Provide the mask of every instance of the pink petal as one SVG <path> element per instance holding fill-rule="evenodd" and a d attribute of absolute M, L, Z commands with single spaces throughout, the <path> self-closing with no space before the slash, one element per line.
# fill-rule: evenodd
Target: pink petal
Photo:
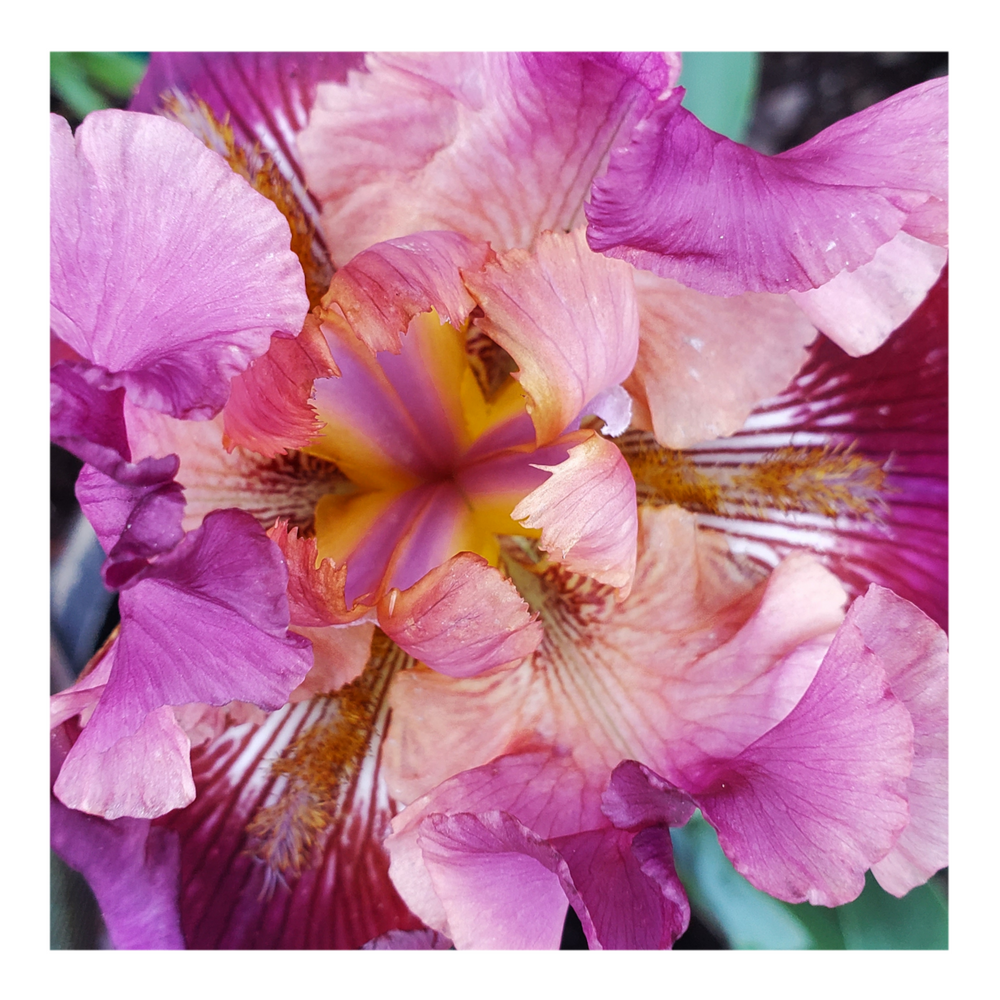
<path fill-rule="evenodd" d="M 362 946 L 362 950 L 450 950 L 453 946 L 450 940 L 437 932 L 426 929 L 419 929 L 410 931 L 392 930 L 368 942 Z"/>
<path fill-rule="evenodd" d="M 226 163 L 179 124 L 151 116 L 110 110 L 95 112 L 79 127 L 75 141 L 63 119 L 52 118 L 52 328 L 58 336 L 105 373 L 103 384 L 109 388 L 124 386 L 132 402 L 190 419 L 211 417 L 228 398 L 230 380 L 266 351 L 273 331 L 298 332 L 307 308 L 301 267 L 289 248 L 289 226 L 275 206 L 233 173 Z"/>
<path fill-rule="evenodd" d="M 620 829 L 640 829 L 650 826 L 683 826 L 691 817 L 695 808 L 691 799 L 653 771 L 636 761 L 624 761 L 614 769 L 609 785 L 602 797 L 602 812 Z"/>
<path fill-rule="evenodd" d="M 56 799 L 51 798 L 51 847 L 66 863 L 84 875 L 95 895 L 112 944 L 117 949 L 178 949 L 184 946 L 177 911 L 179 871 L 177 837 L 171 832 L 151 827 L 149 821 L 126 818 L 109 821 L 67 808 Z M 53 735 L 53 769 L 58 770 L 71 742 L 60 727 Z"/>
<path fill-rule="evenodd" d="M 648 427 L 665 446 L 677 449 L 730 434 L 739 429 L 755 405 L 785 388 L 807 359 L 806 346 L 816 337 L 816 329 L 786 296 L 750 293 L 728 298 L 707 295 L 647 272 L 635 271 L 634 278 L 640 313 L 640 342 L 635 370 L 625 385 L 649 415 Z"/>
<path fill-rule="evenodd" d="M 790 296 L 812 323 L 854 358 L 876 349 L 911 315 L 937 280 L 947 260 L 947 251 L 902 232 L 880 247 L 871 261 L 854 271 L 843 271 L 821 287 L 802 292 L 791 292 Z"/>
<path fill-rule="evenodd" d="M 384 632 L 410 654 L 438 672 L 457 677 L 472 676 L 489 669 L 520 661 L 535 650 L 543 636 L 543 627 L 535 619 L 511 582 L 505 579 L 481 557 L 463 551 L 435 568 L 407 590 L 392 592 L 379 603 L 379 623 Z"/>
<path fill-rule="evenodd" d="M 528 527 L 542 529 L 540 546 L 569 570 L 588 575 L 601 582 L 620 589 L 620 599 L 624 599 L 630 591 L 635 568 L 638 523 L 635 500 L 635 483 L 627 463 L 613 443 L 590 430 L 581 442 L 570 448 L 569 457 L 558 466 L 538 466 L 552 473 L 551 477 L 535 489 L 514 508 L 511 516 Z"/>
<path fill-rule="evenodd" d="M 310 315 L 297 338 L 273 336 L 267 353 L 255 360 L 247 371 L 232 380 L 230 397 L 223 410 L 226 448 L 231 451 L 235 445 L 247 448 L 267 457 L 304 447 L 317 437 L 323 426 L 310 403 L 314 381 L 338 373 L 317 319 Z"/>
<path fill-rule="evenodd" d="M 248 515 L 231 510 L 214 513 L 171 552 L 152 562 L 120 596 L 121 632 L 111 654 L 115 661 L 101 700 L 72 750 L 56 785 L 56 794 L 69 806 L 115 818 L 124 814 L 147 818 L 188 803 L 193 795 L 188 762 L 188 740 L 164 706 L 195 703 L 223 705 L 235 699 L 274 709 L 281 706 L 312 665 L 307 641 L 288 632 L 287 574 L 279 550 Z M 157 761 L 166 757 L 172 762 L 161 773 Z"/>
<path fill-rule="evenodd" d="M 459 329 L 475 305 L 459 274 L 459 268 L 477 270 L 483 266 L 490 252 L 487 244 L 470 240 L 456 232 L 421 232 L 402 238 L 380 243 L 361 252 L 337 271 L 322 304 L 327 310 L 336 305 L 348 321 L 353 331 L 373 352 L 386 351 L 397 353 L 401 350 L 401 337 L 415 315 L 435 309 L 443 321 Z"/>
<path fill-rule="evenodd" d="M 500 254 L 481 271 L 463 273 L 464 281 L 486 314 L 476 324 L 511 355 L 520 367 L 516 376 L 529 397 L 528 410 L 535 425 L 539 445 L 551 443 L 599 397 L 628 376 L 634 366 L 638 344 L 638 314 L 630 270 L 589 251 L 581 229 L 573 233 L 542 233 L 531 252 L 516 249 Z"/>
<path fill-rule="evenodd" d="M 463 813 L 448 816 L 433 814 L 420 824 L 418 843 L 435 892 L 446 914 L 445 927 L 439 929 L 453 940 L 457 949 L 558 949 L 567 907 L 567 888 L 576 902 L 568 869 L 557 852 L 507 813 L 493 811 L 478 815 Z"/>
<path fill-rule="evenodd" d="M 793 550 L 811 551 L 839 577 L 851 596 L 861 596 L 872 581 L 911 601 L 946 629 L 948 601 L 948 284 L 947 269 L 927 299 L 881 348 L 864 358 L 852 359 L 824 337 L 816 341 L 806 366 L 785 392 L 761 405 L 733 438 L 705 445 L 689 454 L 700 464 L 755 462 L 786 445 L 856 447 L 857 453 L 887 472 L 881 497 L 888 506 L 869 521 L 856 517 L 835 522 L 799 521 L 777 513 L 766 520 L 743 518 L 739 510 L 728 511 L 726 517 L 704 516 L 701 522 L 725 531 L 735 550 L 768 569 Z"/>
<path fill-rule="evenodd" d="M 734 759 L 707 766 L 698 786 L 685 786 L 719 835 L 720 844 L 734 865 L 755 887 L 785 901 L 837 906 L 854 899 L 864 887 L 864 872 L 885 855 L 907 823 L 906 782 L 913 760 L 913 727 L 905 707 L 893 696 L 877 659 L 866 647 L 857 626 L 847 621 L 837 634 L 811 686 L 787 717 Z"/>
<path fill-rule="evenodd" d="M 180 915 L 187 946 L 193 949 L 310 949 L 355 948 L 394 929 L 415 930 L 422 926 L 401 901 L 388 878 L 388 862 L 380 841 L 394 809 L 380 780 L 375 750 L 354 779 L 345 783 L 345 800 L 329 825 L 319 832 L 315 855 L 299 876 L 279 873 L 250 853 L 247 827 L 261 808 L 275 801 L 282 783 L 270 765 L 297 736 L 334 716 L 330 698 L 320 698 L 274 712 L 263 725 L 248 724 L 229 729 L 211 745 L 192 751 L 192 770 L 198 796 L 192 804 L 157 821 L 180 838 Z"/>
<path fill-rule="evenodd" d="M 914 724 L 914 767 L 907 781 L 910 822 L 887 856 L 871 868 L 884 889 L 900 897 L 948 864 L 948 738 L 947 637 L 939 627 L 915 607 L 884 588 L 872 584 L 866 595 L 856 600 L 847 617 L 862 633 L 866 645 L 882 660 L 893 693 L 908 709 Z"/>
<path fill-rule="evenodd" d="M 681 91 L 657 105 L 633 132 L 629 143 L 613 151 L 608 172 L 596 181 L 587 212 L 591 247 L 712 295 L 799 291 L 821 286 L 843 270 L 853 270 L 866 263 L 917 214 L 915 229 L 926 231 L 929 219 L 919 211 L 932 199 L 947 199 L 947 79 L 936 79 L 909 89 L 839 122 L 793 150 L 768 158 L 710 131 L 680 105 Z"/>
<path fill-rule="evenodd" d="M 680 60 L 662 55 L 452 53 L 424 55 L 368 55 L 365 73 L 350 73 L 347 85 L 320 84 L 309 126 L 298 139 L 309 187 L 323 204 L 323 226 L 334 261 L 343 263 L 374 243 L 426 230 L 452 230 L 499 247 L 527 246 L 542 229 L 570 229 L 582 219 L 581 207 L 593 177 L 602 169 L 607 150 L 628 132 L 649 105 L 676 82 Z"/>

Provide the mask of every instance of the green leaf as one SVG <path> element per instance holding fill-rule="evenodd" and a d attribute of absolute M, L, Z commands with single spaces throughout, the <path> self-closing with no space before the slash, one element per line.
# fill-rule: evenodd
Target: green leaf
<path fill-rule="evenodd" d="M 50 82 L 53 93 L 80 119 L 95 110 L 124 105 L 132 95 L 144 73 L 148 62 L 148 55 L 136 53 L 94 52 L 50 52 Z"/>
<path fill-rule="evenodd" d="M 753 114 L 759 80 L 759 54 L 750 52 L 684 52 L 680 85 L 688 89 L 682 104 L 711 129 L 739 142 L 745 141 Z"/>
<path fill-rule="evenodd" d="M 948 946 L 948 912 L 946 900 L 939 886 L 933 881 L 912 890 L 904 897 L 900 899 L 884 891 L 869 872 L 865 890 L 856 900 L 836 909 L 847 948 L 871 950 L 946 950 Z"/>

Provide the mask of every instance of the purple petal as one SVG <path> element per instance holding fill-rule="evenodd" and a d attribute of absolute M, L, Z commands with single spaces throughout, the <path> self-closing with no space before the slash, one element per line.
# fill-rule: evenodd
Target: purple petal
<path fill-rule="evenodd" d="M 616 949 L 667 949 L 687 929 L 690 913 L 686 895 L 674 868 L 670 836 L 667 827 L 656 827 L 634 834 L 615 829 L 597 830 L 557 839 L 551 842 L 567 864 L 574 884 L 586 907 L 593 929 L 587 940 L 591 948 Z"/>
<path fill-rule="evenodd" d="M 301 266 L 289 247 L 288 224 L 275 206 L 236 175 L 222 159 L 179 124 L 152 116 L 109 110 L 92 113 L 78 129 L 75 140 L 63 119 L 52 116 L 51 324 L 55 334 L 104 373 L 104 388 L 125 387 L 128 397 L 137 404 L 188 418 L 210 418 L 228 398 L 230 379 L 267 351 L 274 331 L 298 334 L 308 307 Z"/>
<path fill-rule="evenodd" d="M 351 74 L 346 85 L 325 84 L 318 87 L 315 109 L 299 142 L 310 188 L 323 205 L 323 224 L 333 259 L 341 264 L 372 244 L 426 230 L 449 230 L 492 243 L 495 249 L 527 245 L 542 230 L 569 230 L 582 221 L 582 205 L 593 177 L 602 169 L 609 148 L 627 134 L 652 102 L 677 81 L 678 59 L 655 54 L 499 53 L 451 53 L 367 56 L 368 73 Z"/>
<path fill-rule="evenodd" d="M 108 391 L 92 383 L 87 376 L 94 376 L 100 381 L 101 373 L 75 365 L 60 363 L 51 368 L 51 435 L 53 442 L 120 482 L 141 485 L 171 480 L 176 473 L 179 463 L 177 456 L 172 455 L 161 458 L 146 458 L 138 463 L 132 463 L 123 409 L 125 390 L 121 388 Z"/>
<path fill-rule="evenodd" d="M 721 846 L 734 865 L 755 887 L 786 901 L 835 906 L 854 900 L 864 887 L 864 872 L 887 853 L 907 823 L 906 782 L 913 760 L 913 727 L 908 712 L 890 691 L 877 657 L 867 649 L 860 631 L 849 622 L 841 626 L 812 684 L 789 716 L 735 758 L 706 768 L 700 779 L 685 787 L 718 833 Z"/>
<path fill-rule="evenodd" d="M 185 536 L 181 526 L 184 510 L 184 494 L 180 485 L 172 481 L 141 486 L 133 486 L 119 483 L 90 466 L 84 466 L 76 483 L 75 492 L 83 512 L 92 525 L 108 557 L 102 568 L 102 576 L 108 589 L 118 589 L 144 568 L 154 556 L 172 550 Z"/>
<path fill-rule="evenodd" d="M 203 703 L 220 706 L 239 699 L 270 709 L 281 707 L 312 665 L 309 641 L 288 632 L 287 570 L 277 545 L 270 541 L 250 515 L 232 510 L 211 513 L 199 528 L 133 580 L 120 596 L 121 632 L 113 650 L 114 666 L 99 704 L 70 753 L 55 789 L 61 800 L 72 807 L 101 812 L 109 819 L 122 815 L 152 816 L 190 802 L 186 736 L 161 713 L 155 726 L 150 716 L 163 706 Z M 174 762 L 147 802 L 145 778 L 131 782 L 129 774 L 144 776 L 157 757 L 157 740 Z"/>
<path fill-rule="evenodd" d="M 178 838 L 172 832 L 152 827 L 149 821 L 126 818 L 109 821 L 68 808 L 52 796 L 51 803 L 51 847 L 68 865 L 85 876 L 95 895 L 112 943 L 116 949 L 179 949 L 184 947 L 177 907 L 179 864 Z M 70 738 L 63 726 L 52 732 L 52 769 L 57 772 L 70 746 Z"/>
<path fill-rule="evenodd" d="M 653 825 L 674 826 L 683 826 L 690 818 L 695 808 L 694 804 L 686 794 L 678 791 L 673 785 L 645 766 L 635 761 L 624 761 L 614 769 L 608 788 L 602 796 L 602 812 L 620 829 L 638 829 Z"/>
<path fill-rule="evenodd" d="M 634 129 L 628 144 L 613 150 L 608 172 L 595 182 L 587 211 L 589 244 L 595 249 L 713 295 L 734 295 L 749 291 L 789 292 L 822 286 L 837 274 L 864 265 L 915 216 L 915 228 L 926 234 L 929 217 L 921 209 L 932 199 L 947 200 L 947 79 L 935 79 L 910 89 L 839 122 L 793 150 L 769 158 L 709 130 L 681 105 L 682 92 L 675 92 Z"/>
<path fill-rule="evenodd" d="M 946 271 L 921 307 L 881 348 L 864 358 L 852 359 L 829 340 L 818 339 L 802 372 L 785 392 L 757 408 L 739 433 L 724 441 L 711 442 L 688 454 L 699 464 L 712 465 L 755 460 L 784 445 L 855 445 L 859 454 L 885 467 L 888 474 L 882 496 L 888 507 L 876 520 L 846 519 L 835 522 L 796 521 L 778 514 L 763 522 L 733 516 L 701 518 L 702 523 L 725 531 L 738 550 L 769 567 L 795 548 L 814 552 L 838 577 L 854 597 L 862 594 L 873 581 L 915 604 L 946 629 L 948 598 L 948 458 L 948 280 Z"/>

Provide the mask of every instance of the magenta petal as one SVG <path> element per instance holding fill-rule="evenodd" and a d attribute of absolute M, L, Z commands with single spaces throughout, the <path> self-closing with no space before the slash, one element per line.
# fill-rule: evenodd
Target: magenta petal
<path fill-rule="evenodd" d="M 362 945 L 362 950 L 447 950 L 452 949 L 452 944 L 449 939 L 435 931 L 427 929 L 415 930 L 391 930 Z"/>
<path fill-rule="evenodd" d="M 661 103 L 634 129 L 629 144 L 613 150 L 608 172 L 596 181 L 587 211 L 589 244 L 595 249 L 713 295 L 734 295 L 749 291 L 788 292 L 820 287 L 840 272 L 862 266 L 932 199 L 947 199 L 947 79 L 935 79 L 898 94 L 831 126 L 799 147 L 769 158 L 709 130 L 681 105 L 682 91 Z M 914 228 L 928 229 L 927 218 L 921 217 Z"/>
<path fill-rule="evenodd" d="M 627 760 L 619 764 L 614 770 L 608 787 L 602 797 L 602 811 L 619 829 L 638 829 L 653 825 L 682 826 L 689 820 L 696 807 L 689 797 L 675 788 L 671 783 L 640 763 Z"/>
<path fill-rule="evenodd" d="M 657 826 L 634 834 L 616 829 L 595 830 L 553 840 L 552 844 L 567 864 L 574 884 L 586 907 L 593 929 L 587 940 L 592 948 L 615 949 L 668 949 L 687 928 L 691 914 L 686 895 L 674 868 L 669 829 Z"/>
<path fill-rule="evenodd" d="M 435 309 L 442 320 L 459 329 L 475 305 L 459 274 L 460 268 L 478 270 L 486 261 L 490 248 L 484 243 L 477 243 L 455 232 L 423 232 L 378 244 L 363 251 L 338 270 L 323 301 L 324 307 L 339 306 L 354 332 L 371 350 L 400 353 L 402 335 L 415 315 Z"/>
<path fill-rule="evenodd" d="M 877 657 L 868 650 L 858 628 L 849 622 L 841 626 L 810 688 L 785 719 L 732 760 L 706 766 L 700 779 L 685 787 L 719 835 L 721 846 L 736 868 L 757 888 L 785 901 L 837 906 L 852 900 L 864 889 L 864 872 L 885 856 L 908 821 L 906 781 L 913 761 L 913 727 L 908 712 L 890 691 Z"/>
<path fill-rule="evenodd" d="M 893 692 L 910 712 L 914 727 L 914 767 L 907 781 L 910 822 L 888 855 L 872 867 L 873 873 L 884 888 L 900 897 L 948 864 L 948 740 L 947 637 L 937 625 L 914 606 L 885 589 L 872 584 L 867 593 L 853 604 L 847 618 L 860 629 L 866 645 L 881 658 Z"/>
<path fill-rule="evenodd" d="M 277 208 L 178 123 L 136 113 L 108 110 L 92 113 L 73 136 L 64 120 L 52 116 L 51 324 L 55 334 L 104 373 L 104 388 L 124 386 L 131 402 L 182 417 L 207 418 L 219 411 L 229 395 L 229 381 L 267 350 L 273 331 L 298 334 L 308 307 L 301 266 L 291 250 L 288 224 Z"/>
<path fill-rule="evenodd" d="M 247 827 L 259 810 L 276 801 L 282 782 L 270 766 L 288 745 L 313 725 L 330 724 L 337 714 L 334 700 L 318 698 L 274 712 L 262 725 L 246 724 L 229 729 L 213 742 L 192 752 L 192 770 L 198 797 L 189 807 L 160 818 L 156 823 L 180 837 L 181 922 L 189 949 L 354 949 L 394 929 L 415 930 L 422 926 L 400 899 L 388 878 L 388 862 L 380 840 L 394 808 L 377 773 L 377 753 L 368 757 L 360 774 L 345 784 L 344 800 L 337 818 L 319 833 L 315 861 L 298 875 L 281 875 L 250 853 Z"/>
<path fill-rule="evenodd" d="M 853 597 L 862 595 L 873 581 L 913 603 L 946 629 L 948 600 L 948 269 L 924 302 L 881 348 L 863 358 L 853 359 L 824 337 L 817 341 L 803 370 L 784 393 L 759 406 L 735 436 L 703 446 L 690 454 L 699 462 L 755 461 L 781 446 L 855 446 L 858 454 L 886 468 L 885 510 L 874 510 L 877 518 L 869 521 L 853 518 L 819 525 L 775 517 L 768 521 L 741 519 L 736 512 L 726 517 L 705 517 L 702 522 L 725 531 L 734 547 L 770 568 L 784 555 L 799 548 L 812 552 L 838 576 Z"/>

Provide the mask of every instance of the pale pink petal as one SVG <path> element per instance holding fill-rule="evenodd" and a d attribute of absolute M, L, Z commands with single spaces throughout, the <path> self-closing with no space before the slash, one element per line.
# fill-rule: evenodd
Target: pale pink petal
<path fill-rule="evenodd" d="M 596 181 L 587 211 L 591 247 L 711 295 L 799 291 L 821 286 L 843 270 L 853 270 L 866 263 L 917 214 L 914 229 L 926 232 L 932 221 L 920 210 L 932 199 L 947 199 L 947 79 L 935 79 L 911 88 L 835 124 L 799 147 L 769 158 L 709 130 L 681 105 L 682 91 L 657 105 L 633 132 L 628 143 L 613 150 L 608 172 Z"/>
<path fill-rule="evenodd" d="M 326 310 L 338 306 L 353 331 L 373 352 L 388 351 L 400 353 L 402 335 L 415 315 L 434 309 L 442 320 L 459 329 L 475 305 L 459 274 L 460 269 L 479 270 L 491 252 L 485 243 L 472 241 L 456 232 L 418 232 L 417 233 L 375 245 L 358 254 L 337 271 L 321 304 Z"/>
<path fill-rule="evenodd" d="M 435 927 L 453 940 L 457 949 L 558 949 L 569 898 L 578 901 L 567 866 L 556 851 L 509 814 L 496 810 L 477 815 L 462 813 L 451 815 L 432 814 L 422 821 L 416 838 L 436 896 L 447 916 L 443 927 Z M 394 882 L 409 903 L 406 890 L 393 870 Z"/>
<path fill-rule="evenodd" d="M 850 621 L 841 626 L 810 688 L 785 719 L 732 760 L 706 764 L 698 782 L 683 785 L 718 832 L 720 844 L 734 865 L 756 888 L 785 901 L 835 906 L 851 901 L 863 890 L 866 870 L 886 855 L 907 823 L 907 779 L 913 761 L 913 726 L 905 707 L 893 696 L 876 656 L 867 649 L 860 631 Z"/>
<path fill-rule="evenodd" d="M 635 370 L 625 385 L 650 414 L 650 428 L 662 444 L 675 449 L 729 435 L 740 428 L 754 406 L 785 388 L 807 359 L 806 347 L 818 331 L 788 297 L 763 293 L 749 293 L 728 298 L 707 295 L 647 272 L 635 271 L 634 278 L 640 313 L 640 342 Z"/>
<path fill-rule="evenodd" d="M 812 323 L 849 354 L 855 357 L 867 354 L 876 349 L 911 315 L 937 280 L 948 256 L 946 249 L 918 240 L 904 231 L 879 248 L 872 260 L 853 271 L 843 271 L 821 287 L 803 292 L 790 291 L 790 296 Z"/>
<path fill-rule="evenodd" d="M 87 666 L 86 671 L 72 686 L 51 696 L 50 701 L 50 728 L 53 729 L 65 721 L 79 714 L 84 724 L 102 694 L 110 674 L 113 658 L 107 655 L 113 645 L 109 641 L 98 651 Z"/>
<path fill-rule="evenodd" d="M 379 623 L 384 632 L 407 652 L 436 671 L 455 677 L 466 677 L 521 660 L 535 650 L 543 636 L 543 627 L 533 617 L 512 583 L 504 578 L 481 557 L 469 552 L 461 552 L 432 570 L 407 590 L 390 592 L 379 604 Z"/>
<path fill-rule="evenodd" d="M 425 230 L 452 230 L 500 247 L 526 246 L 544 229 L 569 229 L 582 220 L 582 203 L 611 146 L 622 139 L 655 99 L 676 83 L 680 60 L 656 54 L 587 54 L 452 53 L 425 55 L 386 54 L 366 57 L 367 73 L 349 73 L 347 85 L 320 84 L 308 128 L 298 137 L 308 184 L 323 205 L 324 228 L 333 258 L 339 265 L 375 243 Z"/>
<path fill-rule="evenodd" d="M 515 374 L 528 396 L 528 410 L 535 425 L 539 445 L 551 443 L 609 389 L 624 380 L 634 367 L 638 343 L 638 313 L 630 269 L 590 252 L 581 229 L 569 234 L 545 232 L 537 240 L 532 251 L 512 250 L 500 254 L 479 272 L 464 272 L 464 281 L 486 314 L 475 323 L 518 362 L 519 372 Z"/>
<path fill-rule="evenodd" d="M 914 606 L 884 588 L 872 584 L 867 594 L 853 604 L 847 619 L 859 628 L 866 644 L 881 659 L 894 695 L 900 699 L 911 715 L 914 728 L 914 767 L 907 781 L 910 822 L 887 856 L 871 868 L 884 889 L 900 897 L 948 864 L 948 743 L 947 636 L 937 625 Z"/>
<path fill-rule="evenodd" d="M 570 448 L 569 457 L 558 466 L 538 466 L 553 474 L 519 503 L 510 516 L 530 528 L 542 529 L 541 547 L 568 569 L 590 576 L 602 583 L 619 588 L 622 600 L 629 594 L 635 567 L 638 523 L 635 496 L 635 483 L 627 463 L 614 444 L 593 432 L 585 432 L 584 440 Z"/>
<path fill-rule="evenodd" d="M 337 371 L 317 318 L 309 315 L 298 338 L 273 336 L 268 352 L 254 361 L 248 370 L 232 380 L 230 397 L 223 410 L 225 447 L 230 451 L 236 446 L 242 446 L 269 458 L 309 444 L 321 432 L 322 424 L 310 403 L 315 379 L 335 375 Z"/>
<path fill-rule="evenodd" d="M 58 336 L 104 373 L 106 387 L 124 386 L 132 402 L 190 419 L 212 417 L 227 401 L 230 380 L 266 351 L 274 331 L 297 333 L 308 308 L 301 266 L 289 247 L 289 226 L 278 210 L 180 124 L 153 116 L 107 109 L 90 114 L 73 138 L 63 119 L 52 118 L 52 328 Z"/>

